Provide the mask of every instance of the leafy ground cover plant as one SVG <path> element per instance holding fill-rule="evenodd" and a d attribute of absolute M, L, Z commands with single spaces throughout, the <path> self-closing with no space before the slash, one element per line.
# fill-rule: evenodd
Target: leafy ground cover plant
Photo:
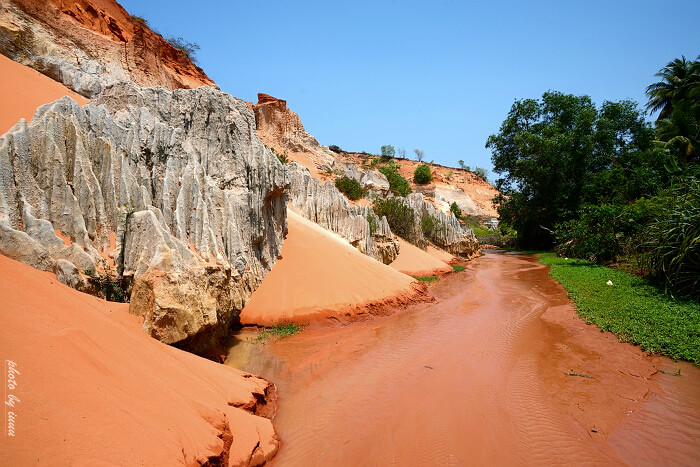
<path fill-rule="evenodd" d="M 539 255 L 540 262 L 551 267 L 550 275 L 564 286 L 575 303 L 578 314 L 588 322 L 604 330 L 613 332 L 622 340 L 639 344 L 644 351 L 658 352 L 675 359 L 684 359 L 700 365 L 700 304 L 691 300 L 674 299 L 644 279 L 585 260 L 577 260 L 557 257 L 554 253 L 544 253 Z"/>

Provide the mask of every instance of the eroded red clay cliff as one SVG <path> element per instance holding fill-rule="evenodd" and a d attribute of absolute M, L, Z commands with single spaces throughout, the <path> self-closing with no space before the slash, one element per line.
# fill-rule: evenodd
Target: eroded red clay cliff
<path fill-rule="evenodd" d="M 15 60 L 32 67 L 88 97 L 99 91 L 92 83 L 86 84 L 81 75 L 94 75 L 116 79 L 128 79 L 141 86 L 152 86 L 161 85 L 171 89 L 195 87 L 214 84 L 212 80 L 184 54 L 147 26 L 143 20 L 132 16 L 114 0 L 0 0 L 3 19 L 0 23 L 0 52 Z"/>

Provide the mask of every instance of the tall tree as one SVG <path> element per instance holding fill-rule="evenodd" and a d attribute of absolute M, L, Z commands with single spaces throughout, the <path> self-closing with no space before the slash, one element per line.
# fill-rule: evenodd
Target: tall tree
<path fill-rule="evenodd" d="M 395 148 L 391 145 L 385 145 L 381 146 L 381 156 L 385 158 L 391 158 L 395 157 Z"/>
<path fill-rule="evenodd" d="M 498 134 L 489 136 L 486 147 L 491 149 L 495 173 L 503 175 L 495 183 L 502 194 L 496 201 L 500 203 L 498 211 L 502 222 L 515 228 L 523 246 L 546 248 L 552 245 L 554 227 L 559 223 L 577 217 L 582 201 L 590 186 L 601 180 L 597 174 L 614 170 L 621 177 L 612 184 L 603 183 L 596 191 L 596 197 L 607 191 L 613 197 L 614 191 L 627 184 L 637 165 L 644 164 L 647 152 L 651 150 L 653 132 L 634 102 L 605 102 L 599 111 L 589 97 L 568 95 L 557 92 L 546 92 L 540 100 L 524 99 L 514 103 Z"/>
<path fill-rule="evenodd" d="M 683 57 L 674 60 L 661 69 L 655 76 L 660 76 L 662 80 L 651 85 L 646 89 L 649 100 L 647 107 L 651 112 L 661 109 L 660 115 L 656 122 L 658 140 L 664 142 L 666 147 L 676 156 L 681 163 L 687 163 L 700 156 L 700 57 L 694 61 L 689 61 Z"/>
<path fill-rule="evenodd" d="M 679 59 L 677 58 L 670 62 L 656 74 L 661 80 L 648 86 L 646 90 L 647 97 L 650 98 L 645 108 L 651 113 L 661 111 L 657 119 L 659 120 L 670 117 L 674 109 L 673 100 L 685 100 L 693 89 L 693 93 L 697 94 L 697 87 L 700 80 L 700 67 L 698 60 L 690 61 L 683 56 Z"/>

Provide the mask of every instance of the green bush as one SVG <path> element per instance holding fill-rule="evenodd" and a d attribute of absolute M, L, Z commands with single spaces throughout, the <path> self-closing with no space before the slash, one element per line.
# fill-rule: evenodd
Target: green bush
<path fill-rule="evenodd" d="M 641 199 L 633 204 L 624 206 L 608 204 L 590 205 L 584 207 L 579 218 L 558 224 L 555 229 L 556 251 L 561 256 L 581 258 L 600 263 L 612 262 L 622 255 L 632 255 L 638 243 L 637 236 L 658 214 L 658 202 Z"/>
<path fill-rule="evenodd" d="M 450 206 L 450 210 L 458 219 L 460 218 L 462 214 L 462 210 L 459 207 L 456 202 L 453 202 Z"/>
<path fill-rule="evenodd" d="M 195 43 L 187 41 L 181 37 L 170 37 L 165 40 L 178 50 L 182 51 L 186 58 L 190 59 L 194 64 L 198 64 L 196 56 L 197 51 L 201 48 L 199 45 Z"/>
<path fill-rule="evenodd" d="M 431 241 L 436 244 L 440 244 L 440 240 L 445 231 L 445 227 L 441 224 L 437 218 L 433 216 L 425 216 L 421 221 L 421 229 L 425 237 Z"/>
<path fill-rule="evenodd" d="M 655 219 L 649 230 L 649 241 L 643 245 L 647 251 L 642 257 L 642 262 L 648 275 L 663 284 L 667 290 L 690 296 L 695 299 L 700 299 L 700 178 L 692 176 L 685 179 L 670 191 L 671 198 L 664 212 Z"/>
<path fill-rule="evenodd" d="M 429 166 L 425 164 L 421 164 L 416 167 L 414 174 L 414 182 L 418 184 L 423 185 L 432 182 L 432 175 Z"/>
<path fill-rule="evenodd" d="M 374 215 L 370 213 L 368 213 L 366 217 L 367 220 L 369 225 L 370 235 L 373 236 L 377 230 L 379 226 L 379 220 L 376 215 Z"/>
<path fill-rule="evenodd" d="M 101 260 L 101 264 L 104 272 L 100 273 L 87 268 L 84 272 L 89 281 L 98 286 L 104 295 L 107 301 L 119 302 L 123 303 L 128 301 L 129 298 L 125 290 L 123 289 L 121 277 L 117 274 L 105 260 Z"/>
<path fill-rule="evenodd" d="M 416 242 L 416 236 L 414 228 L 415 216 L 415 211 L 409 206 L 405 204 L 401 198 L 377 198 L 374 202 L 374 210 L 377 216 L 385 216 L 393 233 L 406 240 L 412 243 Z"/>
<path fill-rule="evenodd" d="M 148 22 L 146 19 L 136 15 L 130 15 L 130 20 L 134 23 L 139 25 L 142 27 L 149 27 Z"/>
<path fill-rule="evenodd" d="M 361 198 L 365 195 L 365 191 L 357 180 L 344 176 L 335 180 L 335 185 L 338 189 L 340 191 L 346 195 L 348 199 L 355 201 Z"/>
<path fill-rule="evenodd" d="M 480 167 L 476 167 L 474 170 L 475 175 L 480 179 L 484 181 L 488 181 L 487 180 L 488 171 L 485 169 Z"/>
<path fill-rule="evenodd" d="M 399 166 L 396 162 L 392 161 L 387 164 L 380 166 L 378 170 L 387 177 L 390 185 L 390 190 L 394 193 L 403 197 L 407 196 L 412 191 L 409 182 L 398 172 Z"/>
<path fill-rule="evenodd" d="M 329 150 L 334 151 L 332 152 L 338 153 L 342 152 L 342 150 L 339 146 L 335 145 L 330 145 L 329 148 Z"/>

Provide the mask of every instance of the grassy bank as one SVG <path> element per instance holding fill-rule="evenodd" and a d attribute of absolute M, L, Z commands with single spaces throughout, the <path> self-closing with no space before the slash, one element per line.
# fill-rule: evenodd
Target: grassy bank
<path fill-rule="evenodd" d="M 552 253 L 544 253 L 539 255 L 540 262 L 551 267 L 550 275 L 564 286 L 575 303 L 579 314 L 589 322 L 614 333 L 623 340 L 639 344 L 646 351 L 662 353 L 676 359 L 685 359 L 700 365 L 700 303 L 684 300 L 674 300 L 644 280 L 621 271 L 610 269 L 584 260 L 566 259 L 557 257 Z M 606 285 L 607 281 L 611 281 L 613 285 Z"/>

